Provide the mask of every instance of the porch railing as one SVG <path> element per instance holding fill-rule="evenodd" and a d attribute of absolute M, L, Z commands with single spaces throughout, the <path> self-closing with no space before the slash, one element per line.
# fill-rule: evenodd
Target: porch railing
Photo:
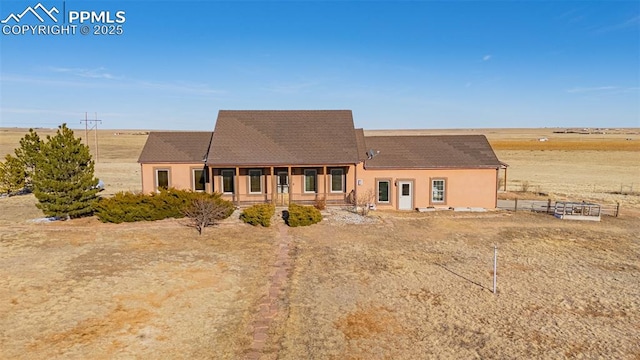
<path fill-rule="evenodd" d="M 274 194 L 236 194 L 235 196 L 231 194 L 224 194 L 223 198 L 233 202 L 239 206 L 247 206 L 264 203 L 273 203 L 277 206 L 286 206 L 291 203 L 303 205 L 313 205 L 318 200 L 325 200 L 326 205 L 331 206 L 340 206 L 347 205 L 352 203 L 352 195 L 348 193 L 330 193 L 326 194 L 294 193 L 278 193 Z"/>

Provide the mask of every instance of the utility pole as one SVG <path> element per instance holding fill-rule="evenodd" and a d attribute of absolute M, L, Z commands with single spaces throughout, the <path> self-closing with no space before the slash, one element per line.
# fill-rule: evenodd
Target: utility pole
<path fill-rule="evenodd" d="M 97 118 L 97 111 L 95 114 L 95 120 L 89 120 L 87 112 L 85 112 L 85 119 L 80 121 L 85 123 L 85 144 L 89 147 L 88 131 L 95 129 L 94 138 L 95 146 L 96 164 L 99 160 L 98 137 L 98 124 L 103 121 Z M 93 125 L 89 129 L 89 124 Z"/>

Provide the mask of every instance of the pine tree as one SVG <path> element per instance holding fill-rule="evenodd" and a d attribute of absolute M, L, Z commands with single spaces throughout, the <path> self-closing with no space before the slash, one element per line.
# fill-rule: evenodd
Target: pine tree
<path fill-rule="evenodd" d="M 24 189 L 26 174 L 22 162 L 17 158 L 7 154 L 5 157 L 5 162 L 0 163 L 0 193 L 5 193 L 12 194 Z"/>
<path fill-rule="evenodd" d="M 23 165 L 24 170 L 26 174 L 25 184 L 28 190 L 32 190 L 32 183 L 33 175 L 35 171 L 39 154 L 43 143 L 38 134 L 33 129 L 29 129 L 29 133 L 24 136 L 20 141 L 20 147 L 14 150 L 16 156 Z"/>
<path fill-rule="evenodd" d="M 94 176 L 94 165 L 88 147 L 82 144 L 80 139 L 75 137 L 73 132 L 63 124 L 58 128 L 56 136 L 47 136 L 47 141 L 41 144 L 40 152 L 37 158 L 33 180 L 34 193 L 39 202 L 36 206 L 47 216 L 51 216 L 73 218 L 91 215 L 93 211 L 93 204 L 96 199 L 98 190 L 96 186 L 98 181 Z"/>

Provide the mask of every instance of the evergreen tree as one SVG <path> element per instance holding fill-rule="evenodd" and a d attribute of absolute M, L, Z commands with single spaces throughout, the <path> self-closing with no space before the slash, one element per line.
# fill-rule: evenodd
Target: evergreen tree
<path fill-rule="evenodd" d="M 11 194 L 24 189 L 26 174 L 22 162 L 17 158 L 7 154 L 5 157 L 5 162 L 0 163 L 0 193 L 6 193 Z"/>
<path fill-rule="evenodd" d="M 47 136 L 47 142 L 41 143 L 40 152 L 35 163 L 35 171 L 33 175 L 33 183 L 34 193 L 39 202 L 36 206 L 47 216 L 52 216 L 73 218 L 91 215 L 93 211 L 93 204 L 96 199 L 98 190 L 96 186 L 98 181 L 94 176 L 94 165 L 88 147 L 82 144 L 80 139 L 75 137 L 73 132 L 64 124 L 59 127 L 55 136 Z"/>
<path fill-rule="evenodd" d="M 20 140 L 20 147 L 14 150 L 16 156 L 22 164 L 26 175 L 26 179 L 25 181 L 27 189 L 32 190 L 32 183 L 33 175 L 35 171 L 39 154 L 43 143 L 38 134 L 31 128 L 30 128 L 28 133 Z"/>

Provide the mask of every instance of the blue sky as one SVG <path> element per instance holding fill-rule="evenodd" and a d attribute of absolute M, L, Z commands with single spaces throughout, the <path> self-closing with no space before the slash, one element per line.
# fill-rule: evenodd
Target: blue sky
<path fill-rule="evenodd" d="M 108 11 L 113 20 L 117 11 L 125 11 L 121 35 L 80 35 L 80 25 L 99 26 L 103 23 L 79 23 L 76 35 L 29 35 L 0 34 L 0 127 L 54 127 L 63 122 L 78 128 L 85 112 L 102 120 L 104 128 L 212 130 L 219 109 L 352 109 L 356 126 L 368 129 L 531 127 L 640 127 L 640 2 L 610 1 L 457 1 L 449 2 L 325 1 L 249 2 L 182 1 L 40 1 L 48 9 L 55 7 L 68 18 L 69 11 Z M 1 1 L 0 19 L 20 13 L 39 1 Z M 19 24 L 41 24 L 30 13 Z M 17 23 L 10 19 L 8 31 Z"/>

